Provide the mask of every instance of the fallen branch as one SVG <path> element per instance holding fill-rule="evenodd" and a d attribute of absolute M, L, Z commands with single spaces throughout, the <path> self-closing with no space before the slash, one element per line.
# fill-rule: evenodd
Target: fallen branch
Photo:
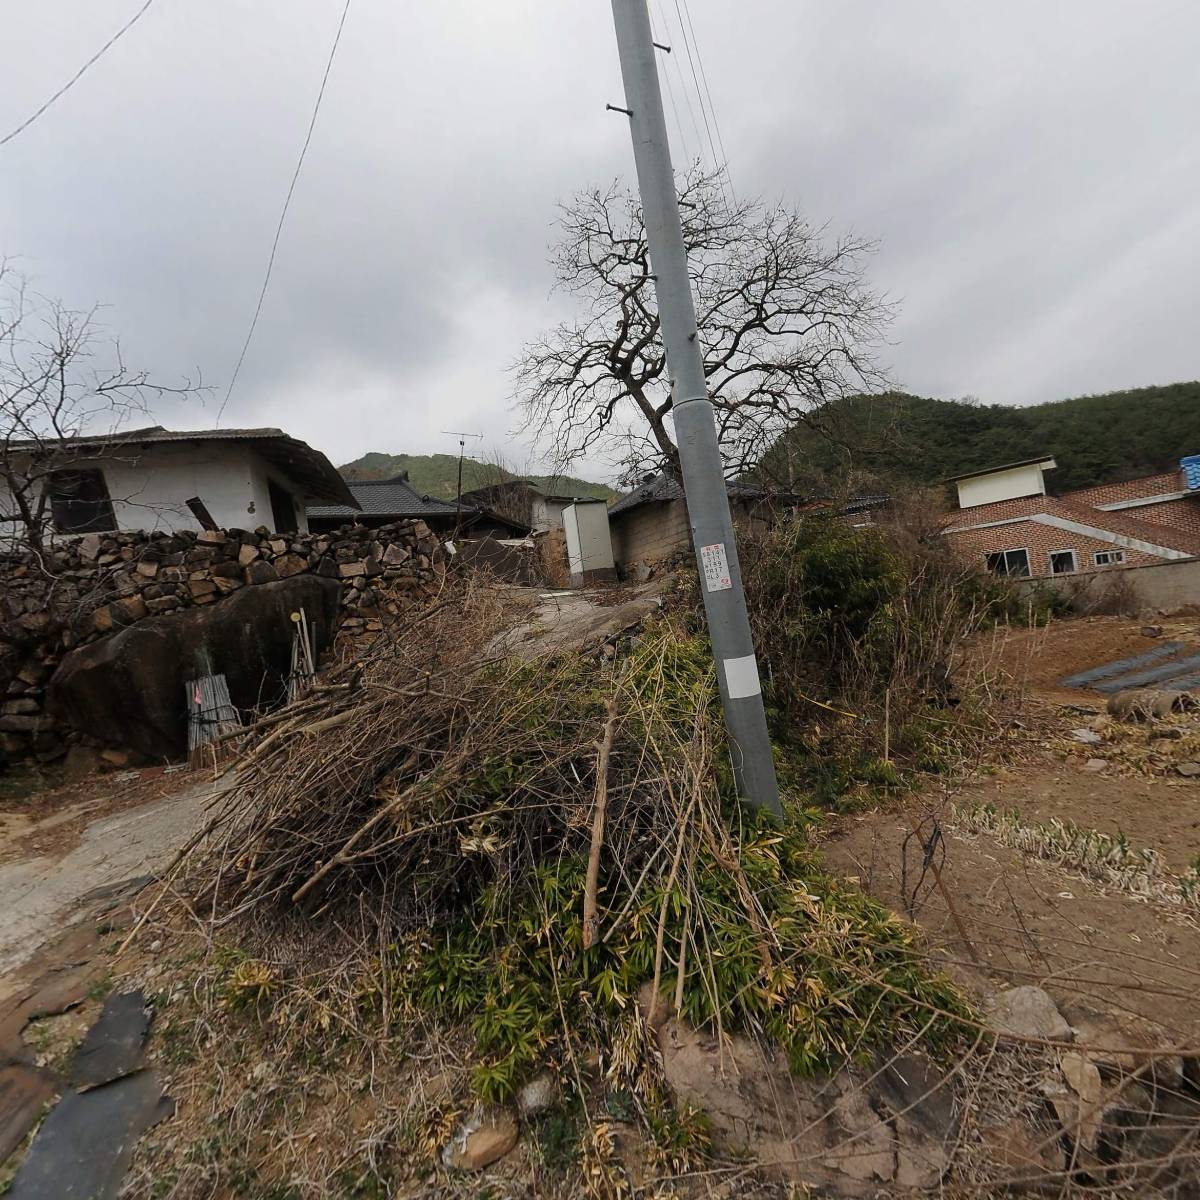
<path fill-rule="evenodd" d="M 606 720 L 603 734 L 599 742 L 596 766 L 596 779 L 591 842 L 589 853 L 583 904 L 583 948 L 587 949 L 595 942 L 598 923 L 598 910 L 597 893 L 601 849 L 603 841 L 607 799 L 608 768 L 617 719 L 616 697 L 610 697 L 606 704 Z"/>

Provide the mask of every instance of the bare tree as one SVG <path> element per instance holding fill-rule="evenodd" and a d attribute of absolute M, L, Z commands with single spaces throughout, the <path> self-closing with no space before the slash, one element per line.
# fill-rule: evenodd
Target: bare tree
<path fill-rule="evenodd" d="M 873 389 L 886 381 L 872 359 L 891 315 L 891 307 L 865 284 L 864 266 L 874 244 L 851 235 L 832 238 L 786 206 L 730 199 L 720 173 L 694 168 L 680 183 L 680 202 L 706 371 L 728 474 L 751 468 L 781 433 L 844 394 Z M 631 191 L 617 183 L 607 189 L 582 192 L 560 209 L 560 236 L 551 256 L 559 287 L 579 300 L 578 318 L 562 323 L 525 348 L 514 368 L 524 430 L 541 436 L 565 463 L 591 452 L 616 452 L 628 472 L 659 465 L 678 475 L 678 459 L 670 418 L 672 400 L 640 205 Z"/>
<path fill-rule="evenodd" d="M 87 436 L 118 433 L 126 421 L 146 413 L 148 399 L 168 393 L 184 395 L 195 390 L 188 382 L 172 387 L 153 381 L 146 372 L 127 369 L 118 342 L 104 340 L 96 320 L 97 310 L 72 310 L 56 301 L 31 295 L 25 281 L 0 261 L 0 533 L 40 551 L 50 522 L 57 488 L 70 487 L 98 452 Z"/>

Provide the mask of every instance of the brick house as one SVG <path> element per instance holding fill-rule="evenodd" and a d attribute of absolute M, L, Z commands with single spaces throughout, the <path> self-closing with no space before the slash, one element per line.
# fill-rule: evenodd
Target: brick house
<path fill-rule="evenodd" d="M 1183 459 L 1178 470 L 1117 483 L 1099 485 L 1055 495 L 1047 494 L 1045 474 L 1057 466 L 1052 458 L 1031 459 L 953 478 L 960 507 L 947 518 L 944 534 L 965 558 L 983 562 L 997 573 L 1026 577 L 1090 573 L 1112 567 L 1148 565 L 1200 556 L 1200 455 Z"/>

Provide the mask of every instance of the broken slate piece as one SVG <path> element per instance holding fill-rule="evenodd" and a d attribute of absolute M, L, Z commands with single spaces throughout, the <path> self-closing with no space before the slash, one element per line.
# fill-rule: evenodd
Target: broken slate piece
<path fill-rule="evenodd" d="M 59 1093 L 59 1081 L 51 1072 L 28 1064 L 12 1063 L 0 1069 L 0 1164 L 4 1161 L 21 1143 L 40 1116 L 44 1106 Z"/>
<path fill-rule="evenodd" d="M 139 1067 L 150 1021 L 150 1013 L 143 993 L 139 990 L 109 996 L 99 1017 L 89 1030 L 76 1052 L 71 1064 L 70 1085 L 80 1091 L 96 1087 L 127 1076 Z"/>
<path fill-rule="evenodd" d="M 160 1080 L 154 1071 L 141 1071 L 83 1093 L 69 1093 L 51 1112 L 38 1132 L 8 1191 L 8 1200 L 58 1200 L 69 1197 L 91 1200 L 109 1200 L 116 1197 L 138 1136 L 174 1113 L 174 1102 L 163 1095 Z"/>

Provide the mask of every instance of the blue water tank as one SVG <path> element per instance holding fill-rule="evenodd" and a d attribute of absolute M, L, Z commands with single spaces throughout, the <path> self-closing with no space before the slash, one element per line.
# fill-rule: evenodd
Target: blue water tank
<path fill-rule="evenodd" d="M 1184 477 L 1185 488 L 1189 490 L 1200 490 L 1200 455 L 1191 455 L 1181 459 L 1180 464 Z"/>

